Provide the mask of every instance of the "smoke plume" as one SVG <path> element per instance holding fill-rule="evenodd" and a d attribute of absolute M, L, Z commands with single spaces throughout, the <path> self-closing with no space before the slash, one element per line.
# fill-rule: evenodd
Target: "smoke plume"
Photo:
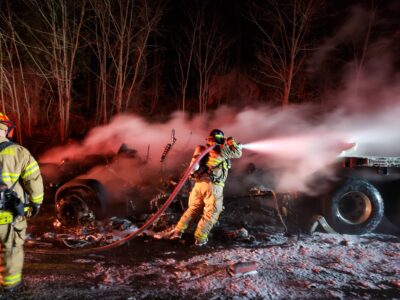
<path fill-rule="evenodd" d="M 177 140 L 165 162 L 170 170 L 189 163 L 194 147 L 198 144 L 204 144 L 210 130 L 217 127 L 225 132 L 226 136 L 232 136 L 245 145 L 242 158 L 233 162 L 233 174 L 240 175 L 228 180 L 237 180 L 237 192 L 248 187 L 250 183 L 267 185 L 279 191 L 299 191 L 313 193 L 308 187 L 311 179 L 316 172 L 321 172 L 326 176 L 334 173 L 330 165 L 336 161 L 345 144 L 355 142 L 359 144 L 356 155 L 400 155 L 400 121 L 397 117 L 400 113 L 400 105 L 371 114 L 352 114 L 344 113 L 339 110 L 319 117 L 317 121 L 309 118 L 310 112 L 315 113 L 315 108 L 310 106 L 291 107 L 285 110 L 265 107 L 249 108 L 239 112 L 227 107 L 221 107 L 212 116 L 199 116 L 189 120 L 177 112 L 168 123 L 149 123 L 136 115 L 123 115 L 115 117 L 109 125 L 94 128 L 82 143 L 53 149 L 43 155 L 41 162 L 57 162 L 67 157 L 74 159 L 84 159 L 87 155 L 96 154 L 117 153 L 119 146 L 123 143 L 136 150 L 139 157 L 145 158 L 148 154 L 150 159 L 147 164 L 134 166 L 141 169 L 142 174 L 150 174 L 155 182 L 159 179 L 156 171 L 161 169 L 160 159 L 165 145 L 170 142 L 171 131 L 175 128 Z M 134 184 L 136 180 L 143 180 L 143 176 L 133 175 L 138 170 L 124 170 L 122 165 L 118 174 L 126 174 L 127 182 Z M 256 170 L 263 170 L 263 172 L 249 172 L 249 166 L 255 166 Z"/>

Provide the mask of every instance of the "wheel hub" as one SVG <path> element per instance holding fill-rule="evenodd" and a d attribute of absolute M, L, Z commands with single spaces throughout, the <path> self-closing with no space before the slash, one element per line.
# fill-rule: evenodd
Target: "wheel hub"
<path fill-rule="evenodd" d="M 363 193 L 357 191 L 353 191 L 345 194 L 341 199 L 338 206 L 338 216 L 345 222 L 349 224 L 358 225 L 363 223 L 368 220 L 372 213 L 372 203 L 369 197 Z"/>

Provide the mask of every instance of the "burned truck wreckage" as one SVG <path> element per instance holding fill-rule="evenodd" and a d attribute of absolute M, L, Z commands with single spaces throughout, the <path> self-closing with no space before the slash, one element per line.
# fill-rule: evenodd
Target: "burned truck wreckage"
<path fill-rule="evenodd" d="M 275 218 L 281 221 L 287 232 L 315 231 L 319 224 L 324 231 L 351 234 L 363 234 L 373 231 L 379 224 L 385 215 L 395 226 L 399 226 L 399 213 L 400 205 L 395 196 L 400 194 L 399 186 L 400 174 L 400 157 L 355 156 L 345 150 L 338 158 L 336 165 L 336 181 L 320 178 L 326 188 L 318 195 L 311 197 L 295 192 L 291 193 L 275 193 L 272 188 L 261 186 L 246 186 L 247 193 L 236 198 L 247 198 L 254 202 L 270 203 L 270 208 L 275 211 Z M 55 226 L 64 228 L 90 225 L 111 216 L 127 217 L 141 223 L 162 206 L 176 186 L 181 175 L 177 173 L 172 176 L 160 176 L 159 170 L 145 177 L 138 171 L 146 166 L 148 158 L 144 160 L 138 157 L 136 151 L 122 144 L 117 154 L 87 156 L 84 160 L 65 160 L 59 165 L 42 164 L 42 170 L 46 186 L 47 199 L 54 199 L 54 203 L 48 203 L 48 211 L 55 214 Z M 186 182 L 183 188 L 174 200 L 171 209 L 180 214 L 187 206 L 188 194 L 190 190 L 190 182 Z M 158 217 L 152 229 L 165 229 L 168 224 Z M 229 207 L 229 202 L 235 201 L 235 197 L 227 197 L 225 206 Z M 257 169 L 253 163 L 247 171 L 251 173 Z M 313 209 L 304 214 L 307 205 Z M 120 171 L 129 169 L 129 174 L 125 174 Z M 163 153 L 161 164 L 167 154 Z"/>
<path fill-rule="evenodd" d="M 48 211 L 55 212 L 56 222 L 59 226 L 70 227 L 90 224 L 98 220 L 117 215 L 123 217 L 134 214 L 147 214 L 159 207 L 177 183 L 173 176 L 149 182 L 149 178 L 156 179 L 159 174 L 148 173 L 146 177 L 141 174 L 140 170 L 146 167 L 147 161 L 139 158 L 134 149 L 128 149 L 124 143 L 116 154 L 100 155 L 92 155 L 79 160 L 69 159 L 63 160 L 61 164 L 45 164 L 41 166 L 48 199 L 54 199 L 53 203 L 47 203 Z M 129 170 L 129 174 L 125 174 L 122 170 Z M 179 197 L 177 197 L 177 205 L 180 206 Z M 150 201 L 142 201 L 142 199 L 150 199 Z"/>

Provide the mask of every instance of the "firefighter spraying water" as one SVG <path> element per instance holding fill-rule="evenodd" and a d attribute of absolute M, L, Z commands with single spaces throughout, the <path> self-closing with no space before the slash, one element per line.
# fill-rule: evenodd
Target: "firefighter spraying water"
<path fill-rule="evenodd" d="M 232 137 L 225 138 L 224 133 L 218 129 L 214 129 L 210 133 L 207 139 L 207 147 L 214 147 L 209 153 L 199 164 L 191 175 L 195 181 L 195 185 L 190 193 L 189 202 L 189 206 L 176 225 L 171 237 L 172 240 L 180 239 L 194 217 L 201 215 L 201 217 L 194 234 L 195 238 L 195 245 L 202 246 L 206 244 L 208 240 L 208 235 L 218 219 L 223 207 L 223 188 L 228 175 L 228 170 L 230 166 L 230 159 L 236 158 L 240 158 L 242 154 L 242 146 Z M 204 146 L 197 146 L 194 153 L 192 162 L 207 148 Z"/>

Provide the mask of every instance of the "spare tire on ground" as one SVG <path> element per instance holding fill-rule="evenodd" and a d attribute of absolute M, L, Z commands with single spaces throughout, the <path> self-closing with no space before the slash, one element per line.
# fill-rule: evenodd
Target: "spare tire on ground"
<path fill-rule="evenodd" d="M 335 230 L 340 233 L 349 234 L 364 234 L 373 231 L 381 221 L 384 213 L 384 206 L 382 197 L 379 191 L 371 184 L 365 180 L 355 179 L 350 179 L 338 188 L 332 197 L 327 197 L 324 201 L 324 215 L 329 225 Z"/>

